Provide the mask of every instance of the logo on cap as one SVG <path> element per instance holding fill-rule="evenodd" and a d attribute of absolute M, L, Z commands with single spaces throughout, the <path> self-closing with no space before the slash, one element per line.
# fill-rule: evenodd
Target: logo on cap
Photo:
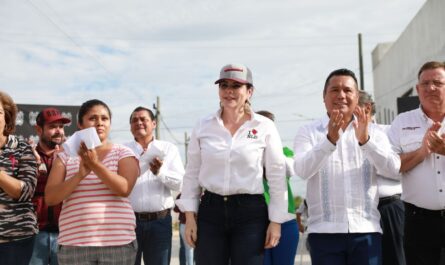
<path fill-rule="evenodd" d="M 235 71 L 244 72 L 244 69 L 236 68 L 228 68 L 223 70 L 225 71 L 223 72 Z"/>
<path fill-rule="evenodd" d="M 57 122 L 57 121 L 62 123 L 65 124 L 71 123 L 70 119 L 63 116 L 62 114 L 58 109 L 54 108 L 45 108 L 37 115 L 36 122 L 39 126 L 42 126 L 47 123 Z"/>
<path fill-rule="evenodd" d="M 238 82 L 242 84 L 249 84 L 253 85 L 252 78 L 252 74 L 250 70 L 250 69 L 243 65 L 239 64 L 228 64 L 221 69 L 219 79 L 214 83 L 217 84 L 225 80 L 230 80 Z"/>

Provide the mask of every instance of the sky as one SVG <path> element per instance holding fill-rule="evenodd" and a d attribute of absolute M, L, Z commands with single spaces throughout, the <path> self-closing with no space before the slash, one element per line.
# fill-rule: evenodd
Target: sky
<path fill-rule="evenodd" d="M 229 63 L 243 63 L 252 70 L 255 89 L 252 101 L 253 110 L 269 110 L 275 114 L 277 126 L 285 146 L 293 147 L 293 139 L 299 126 L 325 115 L 322 93 L 325 78 L 333 69 L 350 68 L 359 76 L 357 34 L 362 32 L 365 90 L 372 92 L 372 70 L 371 53 L 377 44 L 396 40 L 423 5 L 426 0 L 287 0 L 277 1 L 255 0 L 165 0 L 161 1 L 143 0 L 118 1 L 114 0 L 0 0 L 0 89 L 11 95 L 17 104 L 77 105 L 94 98 L 102 100 L 109 105 L 113 113 L 111 140 L 121 144 L 132 139 L 128 122 L 131 111 L 138 106 L 152 107 L 159 96 L 161 118 L 161 139 L 176 143 L 184 158 L 184 133 L 190 134 L 198 119 L 217 111 L 219 104 L 217 87 L 214 83 L 222 66 Z M 296 177 L 293 181 L 294 195 L 305 196 L 305 182 Z"/>

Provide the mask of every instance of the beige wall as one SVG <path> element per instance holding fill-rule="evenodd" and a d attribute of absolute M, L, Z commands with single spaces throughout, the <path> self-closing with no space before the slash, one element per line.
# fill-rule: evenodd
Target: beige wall
<path fill-rule="evenodd" d="M 417 74 L 418 70 L 424 62 L 434 60 L 441 61 L 445 61 L 445 0 L 428 0 L 395 42 L 379 44 L 372 52 L 373 68 L 374 93 L 377 109 L 376 117 L 379 123 L 389 123 L 397 114 L 397 110 L 396 99 L 407 92 L 410 88 L 414 88 L 414 95 L 416 95 L 415 86 L 417 79 Z"/>

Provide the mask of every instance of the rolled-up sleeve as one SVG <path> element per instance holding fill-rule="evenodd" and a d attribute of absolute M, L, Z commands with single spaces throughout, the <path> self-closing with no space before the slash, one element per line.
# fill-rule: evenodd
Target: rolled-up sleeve
<path fill-rule="evenodd" d="M 171 145 L 168 149 L 166 157 L 168 157 L 168 161 L 164 161 L 164 165 L 160 169 L 159 173 L 157 175 L 161 182 L 170 189 L 176 191 L 180 191 L 183 179 L 184 172 L 184 168 L 180 156 L 179 152 L 176 146 Z"/>

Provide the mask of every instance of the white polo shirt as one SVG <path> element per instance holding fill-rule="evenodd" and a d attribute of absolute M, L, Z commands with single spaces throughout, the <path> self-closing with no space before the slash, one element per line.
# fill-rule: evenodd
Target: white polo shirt
<path fill-rule="evenodd" d="M 422 208 L 433 210 L 440 210 L 445 209 L 445 157 L 438 154 L 432 153 L 424 160 L 412 169 L 402 174 L 402 200 Z M 421 147 L 423 138 L 427 130 L 432 126 L 433 122 L 420 108 L 399 114 L 392 123 L 388 136 L 396 152 L 400 154 L 414 151 Z M 442 120 L 442 126 L 439 132 L 441 134 L 445 133 L 444 123 Z"/>

